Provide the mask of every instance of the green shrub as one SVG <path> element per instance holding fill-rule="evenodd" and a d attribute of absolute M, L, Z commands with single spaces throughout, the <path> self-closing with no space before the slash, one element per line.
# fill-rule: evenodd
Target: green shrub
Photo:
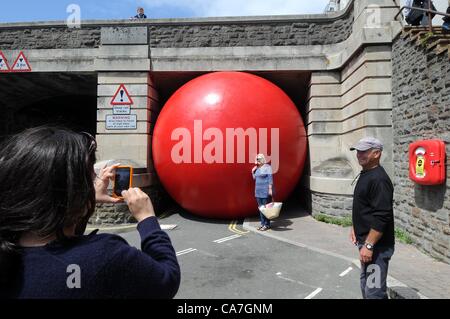
<path fill-rule="evenodd" d="M 401 242 L 407 244 L 412 244 L 413 242 L 413 241 L 409 235 L 403 230 L 398 228 L 395 228 L 395 238 Z"/>
<path fill-rule="evenodd" d="M 338 225 L 343 227 L 347 227 L 352 226 L 352 220 L 351 216 L 337 217 L 335 217 L 323 214 L 318 214 L 314 216 L 313 216 L 317 221 L 324 222 L 330 224 Z M 398 228 L 395 228 L 395 238 L 399 241 L 406 244 L 412 244 L 413 242 L 412 238 L 403 230 Z"/>
<path fill-rule="evenodd" d="M 351 216 L 337 217 L 330 216 L 322 214 L 319 214 L 313 217 L 320 222 L 324 222 L 329 224 L 333 224 L 341 226 L 346 227 L 352 226 L 352 221 Z"/>

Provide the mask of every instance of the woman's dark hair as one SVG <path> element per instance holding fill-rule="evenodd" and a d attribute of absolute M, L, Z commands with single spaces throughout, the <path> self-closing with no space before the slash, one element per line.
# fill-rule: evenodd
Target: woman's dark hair
<path fill-rule="evenodd" d="M 15 276 L 20 260 L 20 248 L 18 242 L 22 234 L 29 232 L 33 233 L 40 237 L 55 235 L 60 240 L 65 238 L 63 231 L 65 227 L 75 225 L 83 231 L 89 218 L 95 209 L 94 168 L 96 142 L 89 134 L 79 134 L 65 128 L 42 126 L 29 129 L 11 137 L 2 143 L 0 147 L 0 287 L 7 287 Z"/>

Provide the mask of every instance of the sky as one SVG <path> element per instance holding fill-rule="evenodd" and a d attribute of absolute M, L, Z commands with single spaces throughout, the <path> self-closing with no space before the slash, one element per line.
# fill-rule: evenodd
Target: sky
<path fill-rule="evenodd" d="M 136 14 L 136 7 L 143 6 L 149 18 L 181 18 L 204 17 L 235 16 L 292 14 L 311 14 L 323 12 L 329 0 L 21 0 L 20 2 L 0 0 L 0 23 L 7 22 L 52 21 L 64 21 L 71 15 L 72 11 L 67 12 L 69 5 L 74 4 L 78 5 L 80 9 L 81 20 L 88 20 L 127 19 Z"/>
<path fill-rule="evenodd" d="M 71 4 L 77 4 L 80 9 L 81 20 L 90 20 L 127 19 L 136 14 L 136 7 L 143 6 L 149 18 L 182 18 L 205 17 L 237 16 L 296 14 L 315 14 L 322 13 L 330 0 L 21 0 L 20 2 L 0 0 L 0 23 L 9 22 L 50 21 L 66 21 L 74 11 L 68 10 Z M 433 0 L 438 10 L 445 12 L 449 0 Z M 407 0 L 400 0 L 403 5 Z M 434 18 L 440 21 L 441 17 Z"/>

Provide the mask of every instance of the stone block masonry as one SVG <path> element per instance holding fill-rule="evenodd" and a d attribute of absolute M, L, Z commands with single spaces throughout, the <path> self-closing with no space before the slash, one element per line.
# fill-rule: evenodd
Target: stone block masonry
<path fill-rule="evenodd" d="M 353 10 L 349 10 L 346 16 L 334 21 L 314 22 L 302 21 L 273 21 L 269 24 L 265 23 L 233 22 L 229 21 L 221 23 L 217 22 L 213 23 L 207 23 L 175 25 L 154 25 L 149 27 L 150 33 L 150 46 L 157 48 L 205 47 L 224 47 L 247 46 L 286 46 L 326 44 L 332 44 L 342 42 L 348 38 L 352 32 L 353 18 Z"/>
<path fill-rule="evenodd" d="M 450 64 L 448 52 L 437 54 L 433 51 L 428 50 L 426 46 L 412 41 L 404 34 L 394 41 L 392 53 L 393 76 L 392 83 L 394 147 L 394 177 L 395 195 L 394 210 L 396 225 L 407 231 L 414 241 L 416 246 L 430 255 L 445 262 L 450 263 L 450 195 L 449 171 L 450 139 Z M 440 139 L 445 141 L 447 156 L 447 179 L 445 184 L 434 186 L 424 186 L 416 184 L 408 178 L 408 148 L 410 143 L 423 139 Z"/>
<path fill-rule="evenodd" d="M 245 18 L 241 17 L 185 19 L 154 19 L 136 22 L 124 20 L 112 21 L 84 21 L 80 29 L 70 29 L 62 22 L 13 24 L 6 24 L 0 25 L 0 50 L 11 50 L 97 48 L 101 45 L 116 44 L 117 40 L 122 44 L 148 44 L 153 48 L 224 47 L 271 46 L 325 45 L 343 42 L 351 35 L 354 18 L 353 1 L 344 12 L 322 15 L 282 16 L 274 16 Z"/>
<path fill-rule="evenodd" d="M 41 28 L 30 28 L 32 27 L 8 29 L 10 28 L 0 28 L 0 49 L 5 50 L 53 49 L 91 48 L 98 48 L 100 44 L 101 28 L 100 26 L 92 27 L 86 27 L 79 29 L 70 29 L 65 26 L 63 27 Z"/>

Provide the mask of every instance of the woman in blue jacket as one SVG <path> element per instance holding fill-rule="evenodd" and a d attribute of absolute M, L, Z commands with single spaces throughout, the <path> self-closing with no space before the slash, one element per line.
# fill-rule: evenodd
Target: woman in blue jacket
<path fill-rule="evenodd" d="M 256 157 L 255 167 L 253 167 L 252 172 L 253 179 L 255 180 L 255 195 L 258 207 L 265 205 L 271 202 L 271 198 L 273 194 L 273 184 L 272 169 L 270 165 L 266 163 L 265 155 L 259 153 Z M 267 218 L 260 212 L 260 218 L 261 224 L 258 230 L 265 231 L 270 229 L 270 220 Z"/>
<path fill-rule="evenodd" d="M 180 270 L 174 249 L 168 236 L 159 226 L 150 198 L 138 188 L 131 188 L 121 193 L 133 216 L 138 222 L 137 226 L 141 239 L 141 250 L 130 246 L 122 237 L 111 234 L 98 234 L 94 232 L 84 235 L 87 222 L 94 212 L 96 202 L 113 203 L 119 200 L 108 196 L 107 187 L 114 174 L 115 166 L 103 168 L 97 177 L 94 171 L 96 140 L 88 133 L 76 133 L 67 129 L 44 126 L 27 130 L 8 139 L 0 147 L 0 298 L 77 298 L 173 298 L 177 292 L 180 282 Z"/>

